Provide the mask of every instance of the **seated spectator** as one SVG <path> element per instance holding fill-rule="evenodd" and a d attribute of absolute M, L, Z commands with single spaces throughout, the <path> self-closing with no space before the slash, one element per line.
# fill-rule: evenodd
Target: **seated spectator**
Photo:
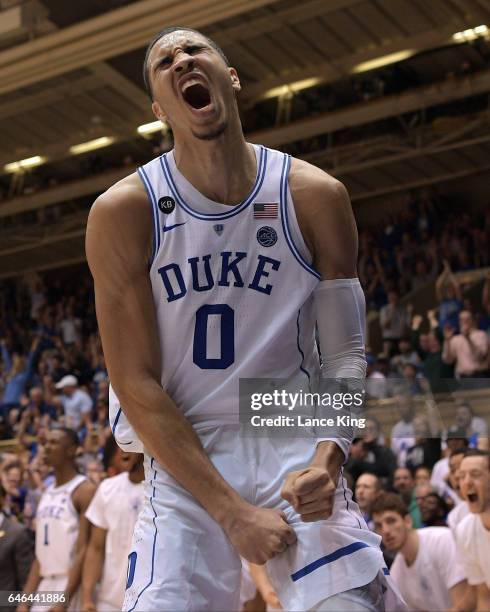
<path fill-rule="evenodd" d="M 469 584 L 476 586 L 477 598 L 477 610 L 490 610 L 490 456 L 488 452 L 475 449 L 469 449 L 461 463 L 459 475 L 462 495 L 467 501 L 470 514 L 463 518 L 456 528 L 456 542 L 462 558 Z"/>
<path fill-rule="evenodd" d="M 433 465 L 430 483 L 443 498 L 448 499 L 452 499 L 454 504 L 460 500 L 448 480 L 450 472 L 449 460 L 449 456 L 453 450 L 468 446 L 468 442 L 465 430 L 453 425 L 447 430 L 446 438 L 447 454 Z"/>
<path fill-rule="evenodd" d="M 397 343 L 400 339 L 406 335 L 409 329 L 410 319 L 406 306 L 399 303 L 399 297 L 398 292 L 393 290 L 388 292 L 388 304 L 382 307 L 379 314 L 385 354 L 391 354 Z"/>
<path fill-rule="evenodd" d="M 419 507 L 421 519 L 424 527 L 447 526 L 446 519 L 449 510 L 448 506 L 442 497 L 438 495 L 436 491 L 432 488 L 430 484 L 423 484 L 415 488 L 416 503 Z"/>
<path fill-rule="evenodd" d="M 32 387 L 29 392 L 29 402 L 27 406 L 27 409 L 34 412 L 40 416 L 48 415 L 52 419 L 56 419 L 57 415 L 55 407 L 51 404 L 45 401 L 43 388 L 37 387 Z"/>
<path fill-rule="evenodd" d="M 416 529 L 422 527 L 420 512 L 415 495 L 415 483 L 412 472 L 407 467 L 399 467 L 394 471 L 393 488 L 401 497 L 408 508 L 409 513 L 412 519 L 412 523 Z"/>
<path fill-rule="evenodd" d="M 416 487 L 421 485 L 425 485 L 430 484 L 431 470 L 425 466 L 421 465 L 416 469 L 414 479 Z"/>
<path fill-rule="evenodd" d="M 355 487 L 355 499 L 368 526 L 371 530 L 375 529 L 371 518 L 370 509 L 371 504 L 375 498 L 379 493 L 381 489 L 381 483 L 376 475 L 369 473 L 363 473 L 357 480 Z"/>
<path fill-rule="evenodd" d="M 442 357 L 443 361 L 448 364 L 455 363 L 455 375 L 460 378 L 473 378 L 488 377 L 490 373 L 488 368 L 489 340 L 485 332 L 476 328 L 472 313 L 467 310 L 462 310 L 459 315 L 459 321 L 460 333 L 455 335 L 455 329 L 447 324 L 444 328 L 444 341 Z"/>
<path fill-rule="evenodd" d="M 78 381 L 76 377 L 72 375 L 65 375 L 55 386 L 56 389 L 60 390 L 64 393 L 60 398 L 63 408 L 65 416 L 65 426 L 73 429 L 79 431 L 83 425 L 88 426 L 93 405 L 92 400 L 86 391 L 78 388 Z"/>
<path fill-rule="evenodd" d="M 419 373 L 417 369 L 414 365 L 410 363 L 403 364 L 402 373 L 402 377 L 404 385 L 410 395 L 419 395 L 423 393 L 424 387 L 424 381 L 423 376 Z"/>
<path fill-rule="evenodd" d="M 378 399 L 387 397 L 388 395 L 389 384 L 388 380 L 389 370 L 389 361 L 385 354 L 380 354 L 374 361 L 368 362 L 366 384 L 366 392 L 369 397 Z"/>
<path fill-rule="evenodd" d="M 412 447 L 407 450 L 407 455 L 406 466 L 413 470 L 420 466 L 427 466 L 431 470 L 441 455 L 441 440 L 435 417 L 435 404 L 429 400 L 426 404 L 428 411 L 428 416 L 423 415 L 419 415 L 415 417 L 413 422 L 416 442 Z"/>
<path fill-rule="evenodd" d="M 391 448 L 397 458 L 398 467 L 404 467 L 406 462 L 406 451 L 415 444 L 414 430 L 413 425 L 413 420 L 415 416 L 415 406 L 412 397 L 405 394 L 395 396 L 395 400 L 401 419 L 394 426 L 391 432 Z"/>
<path fill-rule="evenodd" d="M 448 261 L 444 259 L 443 266 L 443 270 L 436 282 L 436 294 L 439 304 L 438 308 L 439 316 L 439 326 L 442 331 L 448 326 L 457 332 L 459 328 L 459 314 L 463 308 L 461 290 L 458 282 L 452 271 Z"/>
<path fill-rule="evenodd" d="M 396 467 L 396 459 L 392 451 L 383 444 L 380 443 L 379 437 L 380 433 L 378 421 L 372 417 L 366 418 L 366 433 L 364 438 L 355 439 L 350 450 L 350 457 L 344 468 L 351 474 L 355 482 L 363 472 L 369 472 L 378 476 L 383 484 L 391 485 L 393 474 Z"/>
<path fill-rule="evenodd" d="M 380 534 L 387 549 L 397 553 L 389 572 L 398 587 L 410 610 L 431 610 L 466 609 L 460 606 L 466 594 L 467 588 L 464 569 L 458 559 L 456 548 L 450 530 L 443 527 L 429 527 L 418 530 L 414 528 L 408 509 L 400 497 L 390 493 L 381 493 L 372 503 L 372 513 L 376 531 Z"/>
<path fill-rule="evenodd" d="M 398 354 L 391 358 L 390 363 L 391 369 L 396 372 L 399 376 L 403 376 L 403 369 L 406 364 L 410 364 L 416 368 L 419 366 L 420 362 L 417 352 L 413 349 L 409 338 L 405 337 L 398 342 Z"/>
<path fill-rule="evenodd" d="M 466 402 L 457 406 L 455 413 L 455 427 L 465 432 L 465 436 L 469 441 L 469 445 L 472 447 L 477 447 L 481 438 L 486 438 L 489 434 L 487 422 L 482 418 L 474 415 L 471 405 Z"/>

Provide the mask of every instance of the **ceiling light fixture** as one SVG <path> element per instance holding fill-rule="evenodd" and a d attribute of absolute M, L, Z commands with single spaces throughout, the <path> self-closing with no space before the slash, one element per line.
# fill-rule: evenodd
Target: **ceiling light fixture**
<path fill-rule="evenodd" d="M 275 97 L 280 97 L 286 94 L 290 93 L 294 93 L 321 84 L 322 80 L 323 79 L 316 77 L 306 79 L 279 86 L 272 88 L 264 93 L 261 97 L 263 99 L 269 99 Z"/>
<path fill-rule="evenodd" d="M 9 173 L 14 173 L 18 172 L 38 166 L 46 162 L 48 158 L 41 156 L 37 155 L 32 157 L 20 160 L 15 162 L 9 163 L 4 166 L 4 170 Z"/>
<path fill-rule="evenodd" d="M 161 121 L 157 120 L 152 122 L 140 125 L 137 129 L 138 134 L 142 135 L 146 135 L 161 131 L 167 130 L 167 125 Z"/>
<path fill-rule="evenodd" d="M 460 43 L 473 41 L 479 37 L 485 36 L 489 37 L 489 29 L 486 25 L 482 24 L 474 28 L 470 28 L 453 34 L 452 39 L 455 42 Z"/>
<path fill-rule="evenodd" d="M 72 146 L 69 150 L 71 154 L 75 155 L 80 154 L 108 146 L 114 143 L 115 139 L 114 137 L 109 137 L 105 136 L 99 138 Z"/>
<path fill-rule="evenodd" d="M 413 49 L 406 49 L 398 52 L 379 57 L 374 59 L 359 63 L 351 69 L 351 73 L 355 74 L 372 70 L 405 60 L 413 56 L 417 51 Z"/>

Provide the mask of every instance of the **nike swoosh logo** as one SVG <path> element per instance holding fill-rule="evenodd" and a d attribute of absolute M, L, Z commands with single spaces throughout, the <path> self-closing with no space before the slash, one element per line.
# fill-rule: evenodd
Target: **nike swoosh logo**
<path fill-rule="evenodd" d="M 179 223 L 169 226 L 165 226 L 162 228 L 164 233 L 171 230 L 175 228 L 185 224 L 187 222 L 181 222 L 183 223 Z"/>

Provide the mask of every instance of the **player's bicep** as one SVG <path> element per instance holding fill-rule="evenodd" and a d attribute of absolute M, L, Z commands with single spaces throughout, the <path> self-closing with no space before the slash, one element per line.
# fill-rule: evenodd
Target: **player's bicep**
<path fill-rule="evenodd" d="M 343 184 L 319 169 L 295 160 L 290 177 L 290 185 L 298 221 L 305 241 L 312 253 L 314 266 L 324 279 L 351 278 L 357 276 L 357 262 L 358 242 L 357 229 L 348 192 Z"/>
<path fill-rule="evenodd" d="M 93 206 L 88 222 L 86 244 L 87 257 L 94 280 L 98 323 L 104 352 L 111 381 L 116 391 L 138 377 L 150 375 L 158 379 L 160 362 L 159 347 L 156 331 L 156 319 L 148 270 L 148 246 L 151 242 L 151 220 L 145 213 L 147 209 L 139 209 L 125 197 L 111 196 L 109 192 Z"/>
<path fill-rule="evenodd" d="M 336 181 L 316 188 L 315 196 L 321 204 L 319 208 L 313 228 L 314 252 L 314 264 L 323 279 L 330 279 L 351 278 L 357 276 L 357 264 L 358 242 L 357 230 L 348 193 L 342 182 Z"/>

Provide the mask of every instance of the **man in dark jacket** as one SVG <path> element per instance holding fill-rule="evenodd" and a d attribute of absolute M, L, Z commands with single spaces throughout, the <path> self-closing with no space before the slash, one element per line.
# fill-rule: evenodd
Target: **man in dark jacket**
<path fill-rule="evenodd" d="M 34 554 L 34 541 L 32 536 L 28 529 L 13 518 L 9 518 L 3 513 L 3 509 L 6 495 L 1 483 L 0 486 L 0 591 L 18 591 L 22 589 L 26 581 L 30 566 L 32 562 Z"/>

